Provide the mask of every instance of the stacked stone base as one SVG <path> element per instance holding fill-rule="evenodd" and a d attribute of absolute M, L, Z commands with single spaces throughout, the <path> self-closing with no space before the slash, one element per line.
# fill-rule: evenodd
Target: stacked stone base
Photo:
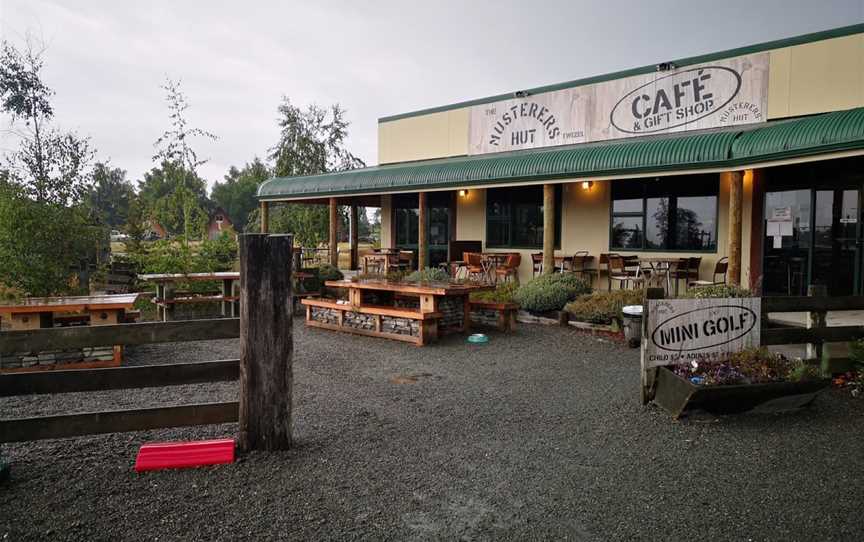
<path fill-rule="evenodd" d="M 106 347 L 92 347 L 77 349 L 55 350 L 39 352 L 21 352 L 9 355 L 0 356 L 0 372 L 12 370 L 27 370 L 72 368 L 76 365 L 87 364 L 88 366 L 109 365 L 119 362 L 121 358 L 120 347 L 108 346 Z"/>

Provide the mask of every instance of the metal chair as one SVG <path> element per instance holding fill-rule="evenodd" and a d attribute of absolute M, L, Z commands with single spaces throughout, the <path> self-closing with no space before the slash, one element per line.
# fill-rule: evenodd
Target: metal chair
<path fill-rule="evenodd" d="M 532 263 L 532 277 L 536 277 L 538 274 L 542 274 L 543 268 L 543 252 L 537 253 L 531 253 Z"/>
<path fill-rule="evenodd" d="M 585 267 L 589 255 L 588 251 L 577 251 L 571 259 L 570 272 L 578 274 L 585 280 L 588 281 L 589 285 L 593 282 L 593 274 L 597 270 Z"/>
<path fill-rule="evenodd" d="M 609 260 L 610 258 L 620 256 L 616 253 L 600 253 L 598 260 L 598 268 L 597 270 L 598 276 L 605 273 L 607 276 L 607 289 L 611 291 L 611 280 Z"/>
<path fill-rule="evenodd" d="M 469 280 L 473 280 L 481 282 L 485 282 L 487 278 L 485 267 L 483 266 L 482 255 L 479 253 L 465 253 L 464 257 L 466 261 L 467 273 Z"/>
<path fill-rule="evenodd" d="M 521 263 L 521 254 L 517 253 L 511 253 L 507 258 L 503 265 L 496 267 L 495 271 L 496 277 L 496 281 L 501 280 L 505 281 L 511 278 L 518 284 L 519 282 L 518 270 Z"/>
<path fill-rule="evenodd" d="M 631 284 L 635 285 L 644 283 L 645 279 L 640 270 L 632 271 L 627 269 L 627 265 L 624 259 L 620 256 L 610 256 L 608 259 L 608 265 L 610 285 L 610 291 L 612 281 L 619 281 L 619 289 L 628 289 Z"/>
<path fill-rule="evenodd" d="M 728 257 L 723 257 L 715 263 L 715 265 L 712 276 L 712 280 L 696 280 L 689 283 L 689 287 L 700 287 L 724 284 L 727 284 L 728 261 Z M 716 280 L 719 275 L 722 280 Z"/>

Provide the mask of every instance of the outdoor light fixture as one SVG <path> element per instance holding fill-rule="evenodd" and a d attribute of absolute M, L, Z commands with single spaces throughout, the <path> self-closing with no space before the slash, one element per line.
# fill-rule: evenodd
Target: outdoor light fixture
<path fill-rule="evenodd" d="M 468 193 L 468 190 L 466 189 L 461 189 L 458 191 L 458 195 L 461 197 L 466 197 Z"/>
<path fill-rule="evenodd" d="M 583 190 L 590 190 L 593 185 L 593 181 L 582 181 L 582 186 Z"/>

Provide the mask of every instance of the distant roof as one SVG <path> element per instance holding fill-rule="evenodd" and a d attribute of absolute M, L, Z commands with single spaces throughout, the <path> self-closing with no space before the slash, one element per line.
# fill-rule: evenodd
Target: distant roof
<path fill-rule="evenodd" d="M 514 91 L 525 91 L 531 94 L 535 94 L 575 87 L 642 74 L 656 72 L 656 63 L 650 65 L 554 84 L 525 89 L 516 89 L 507 93 L 393 115 L 379 118 L 379 123 L 488 103 L 514 98 Z M 812 33 L 702 55 L 678 59 L 662 59 L 657 62 L 672 62 L 677 68 L 738 56 L 851 35 L 864 32 L 864 23 Z"/>
<path fill-rule="evenodd" d="M 555 179 L 625 176 L 637 177 L 673 171 L 725 168 L 738 168 L 770 162 L 854 150 L 864 150 L 864 107 L 794 119 L 696 133 L 634 138 L 612 141 L 473 156 L 465 156 L 417 162 L 393 164 L 311 176 L 273 178 L 263 183 L 258 190 L 258 200 L 280 200 L 440 189 L 519 182 L 538 182 Z"/>

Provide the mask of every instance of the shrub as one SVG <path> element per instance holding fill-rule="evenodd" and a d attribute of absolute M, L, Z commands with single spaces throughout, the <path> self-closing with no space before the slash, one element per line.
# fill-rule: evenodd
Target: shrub
<path fill-rule="evenodd" d="M 817 367 L 808 365 L 800 359 L 792 360 L 778 353 L 771 352 L 765 348 L 753 347 L 732 354 L 726 362 L 693 362 L 687 365 L 676 365 L 673 370 L 678 375 L 702 385 L 725 385 L 766 383 L 782 381 L 791 381 L 798 382 L 819 377 Z"/>
<path fill-rule="evenodd" d="M 622 307 L 628 305 L 638 305 L 643 303 L 644 295 L 644 290 L 618 290 L 597 292 L 579 297 L 567 305 L 566 309 L 574 320 L 598 324 L 610 324 L 613 319 L 620 316 Z"/>
<path fill-rule="evenodd" d="M 519 285 L 514 282 L 505 282 L 500 284 L 493 290 L 472 292 L 469 298 L 473 301 L 482 301 L 494 303 L 510 303 L 514 301 L 514 297 Z"/>
<path fill-rule="evenodd" d="M 431 268 L 427 267 L 422 270 L 415 271 L 403 279 L 409 282 L 450 282 L 450 275 L 445 271 L 439 268 Z"/>
<path fill-rule="evenodd" d="M 226 232 L 224 232 L 214 240 L 206 240 L 202 242 L 198 250 L 197 257 L 199 260 L 198 266 L 205 268 L 209 271 L 229 271 L 233 269 L 238 257 L 238 245 L 235 237 Z"/>
<path fill-rule="evenodd" d="M 752 297 L 750 290 L 734 285 L 719 284 L 721 285 L 715 285 L 692 288 L 685 293 L 683 297 L 692 299 L 715 298 L 731 298 Z"/>
<path fill-rule="evenodd" d="M 336 267 L 330 264 L 322 264 L 319 266 L 318 275 L 319 279 L 322 283 L 326 281 L 337 280 L 342 280 L 344 277 L 343 273 Z"/>
<path fill-rule="evenodd" d="M 22 300 L 27 294 L 19 288 L 12 286 L 7 286 L 0 282 L 0 303 L 14 303 Z"/>
<path fill-rule="evenodd" d="M 562 309 L 568 302 L 583 294 L 590 292 L 591 288 L 587 283 L 574 274 L 568 273 L 541 275 L 517 289 L 512 299 L 526 310 L 536 312 L 544 312 Z"/>

